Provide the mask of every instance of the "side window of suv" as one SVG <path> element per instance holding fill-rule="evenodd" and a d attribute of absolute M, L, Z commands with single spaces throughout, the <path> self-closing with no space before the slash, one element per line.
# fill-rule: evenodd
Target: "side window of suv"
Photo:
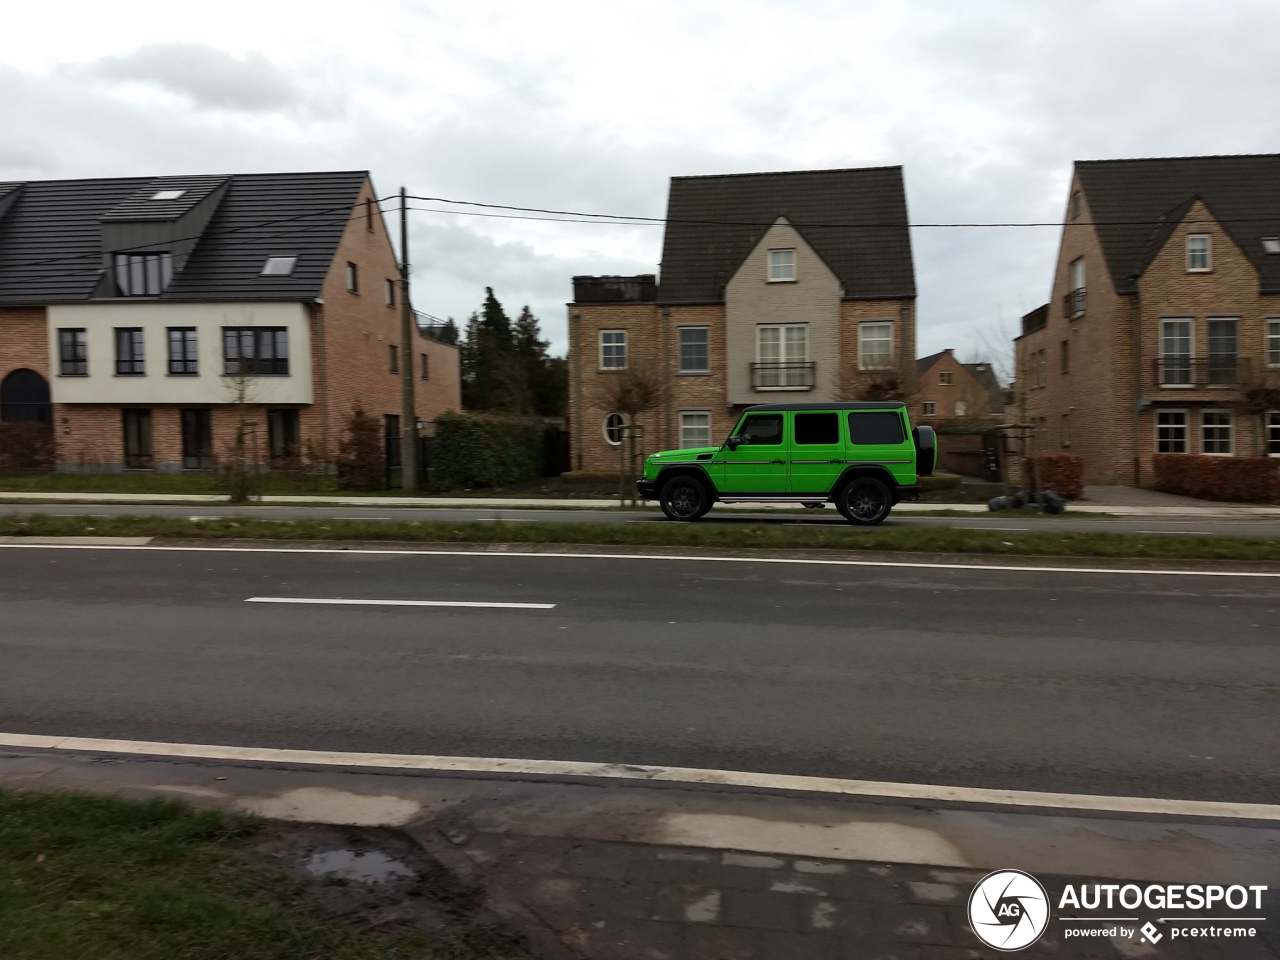
<path fill-rule="evenodd" d="M 744 444 L 759 445 L 774 445 L 783 443 L 783 414 L 761 414 L 749 416 L 739 434 Z"/>
<path fill-rule="evenodd" d="M 849 414 L 850 443 L 857 445 L 891 445 L 903 443 L 905 437 L 900 414 L 894 411 L 875 412 L 854 412 Z"/>
<path fill-rule="evenodd" d="M 794 419 L 794 433 L 793 442 L 797 445 L 832 445 L 840 443 L 838 413 L 796 413 Z"/>

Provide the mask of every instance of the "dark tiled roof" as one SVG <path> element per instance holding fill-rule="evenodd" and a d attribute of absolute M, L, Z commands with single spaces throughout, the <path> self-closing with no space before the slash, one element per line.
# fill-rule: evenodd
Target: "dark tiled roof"
<path fill-rule="evenodd" d="M 1261 238 L 1280 236 L 1280 154 L 1258 155 L 1093 161 L 1077 161 L 1075 170 L 1088 201 L 1115 289 L 1125 294 L 1135 290 L 1130 275 L 1143 272 L 1195 200 L 1201 198 L 1259 272 L 1262 292 L 1280 292 L 1280 256 L 1264 254 Z"/>
<path fill-rule="evenodd" d="M 768 228 L 781 216 L 791 223 L 843 283 L 845 298 L 862 299 L 915 297 L 915 288 L 902 167 L 888 167 L 672 178 L 664 241 L 659 300 L 670 303 L 723 301 L 725 285 Z"/>
<path fill-rule="evenodd" d="M 947 349 L 931 355 L 917 359 L 917 373 L 925 373 L 936 361 L 947 353 Z"/>
<path fill-rule="evenodd" d="M 104 213 L 100 219 L 106 222 L 169 221 L 178 219 L 230 178 L 223 176 L 196 176 L 192 177 L 165 177 L 152 179 L 129 196 Z M 180 196 L 173 199 L 158 200 L 152 198 L 161 191 L 180 191 Z"/>
<path fill-rule="evenodd" d="M 989 397 L 988 408 L 989 412 L 994 413 L 1004 412 L 1004 389 L 1001 385 L 990 363 L 963 363 L 961 364 L 987 392 Z"/>
<path fill-rule="evenodd" d="M 172 220 L 227 179 L 231 182 L 187 261 L 162 295 L 161 300 L 308 300 L 317 298 L 367 171 L 339 172 L 242 175 L 207 178 L 125 178 L 28 182 L 0 223 L 0 303 L 33 304 L 87 300 L 92 296 L 102 274 L 102 219 L 110 215 L 128 215 L 139 197 L 188 179 L 201 196 L 183 197 L 162 219 Z M 267 256 L 299 256 L 296 268 L 290 276 L 260 277 Z"/>

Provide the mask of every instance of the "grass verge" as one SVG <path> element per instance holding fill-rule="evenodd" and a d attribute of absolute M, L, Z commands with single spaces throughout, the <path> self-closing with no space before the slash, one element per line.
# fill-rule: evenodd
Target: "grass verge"
<path fill-rule="evenodd" d="M 186 539 L 233 539 L 426 542 L 437 543 L 580 544 L 639 546 L 846 550 L 1063 557 L 1135 558 L 1280 562 L 1280 540 L 1211 536 L 1192 536 L 1040 530 L 1026 533 L 935 527 L 893 528 L 803 527 L 763 524 L 721 525 L 656 522 L 623 524 L 529 522 L 385 522 L 315 519 L 273 521 L 249 518 L 224 518 L 199 521 L 162 517 L 89 517 L 36 515 L 0 517 L 0 536 L 145 536 Z"/>
<path fill-rule="evenodd" d="M 0 955 L 7 960 L 293 960 L 304 957 L 331 960 L 486 960 L 528 955 L 493 951 L 490 945 L 472 945 L 452 934 L 382 934 L 326 918 L 309 908 L 296 877 L 250 853 L 248 842 L 261 825 L 253 818 L 193 808 L 175 801 L 129 801 L 114 797 L 72 793 L 18 793 L 0 790 Z"/>

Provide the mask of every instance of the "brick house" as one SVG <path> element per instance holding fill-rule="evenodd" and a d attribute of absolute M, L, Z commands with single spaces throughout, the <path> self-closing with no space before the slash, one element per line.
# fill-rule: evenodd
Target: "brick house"
<path fill-rule="evenodd" d="M 249 420 L 256 459 L 280 465 L 307 454 L 331 463 L 353 406 L 383 419 L 389 436 L 398 430 L 401 407 L 400 363 L 413 363 L 418 418 L 427 419 L 461 405 L 457 349 L 420 332 L 410 357 L 400 357 L 398 264 L 368 175 L 352 172 L 70 180 L 0 184 L 0 421 L 39 421 L 52 425 L 59 470 L 207 469 L 229 449 L 242 410 Z"/>
<path fill-rule="evenodd" d="M 1015 339 L 1019 414 L 1036 425 L 1041 449 L 1068 450 L 1083 457 L 1088 482 L 1148 485 L 1153 481 L 1153 455 L 1158 452 L 1238 456 L 1280 455 L 1280 409 L 1257 409 L 1256 398 L 1280 389 L 1280 154 L 1076 162 L 1050 302 L 1023 316 L 1021 335 Z"/>
<path fill-rule="evenodd" d="M 950 348 L 917 360 L 917 401 L 913 408 L 913 415 L 922 422 L 958 419 L 1001 421 L 1004 409 L 1004 390 L 990 364 L 982 362 L 961 363 Z"/>
<path fill-rule="evenodd" d="M 570 402 L 574 469 L 592 471 L 616 469 L 619 431 L 626 419 L 608 403 L 612 385 L 626 370 L 646 370 L 663 384 L 661 403 L 639 418 L 646 450 L 706 445 L 723 438 L 746 406 L 764 402 L 907 398 L 915 385 L 915 285 L 901 167 L 874 168 L 672 178 L 659 282 L 656 276 L 574 278 L 574 301 L 569 304 Z"/>

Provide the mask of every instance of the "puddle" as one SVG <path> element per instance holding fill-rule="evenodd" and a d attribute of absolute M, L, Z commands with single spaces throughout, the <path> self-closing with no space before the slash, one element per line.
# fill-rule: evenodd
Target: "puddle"
<path fill-rule="evenodd" d="M 416 872 L 404 863 L 381 852 L 374 850 L 359 852 L 347 849 L 320 852 L 313 854 L 305 861 L 304 868 L 313 875 L 323 877 L 333 877 L 370 884 L 384 883 L 404 878 L 416 878 Z"/>

